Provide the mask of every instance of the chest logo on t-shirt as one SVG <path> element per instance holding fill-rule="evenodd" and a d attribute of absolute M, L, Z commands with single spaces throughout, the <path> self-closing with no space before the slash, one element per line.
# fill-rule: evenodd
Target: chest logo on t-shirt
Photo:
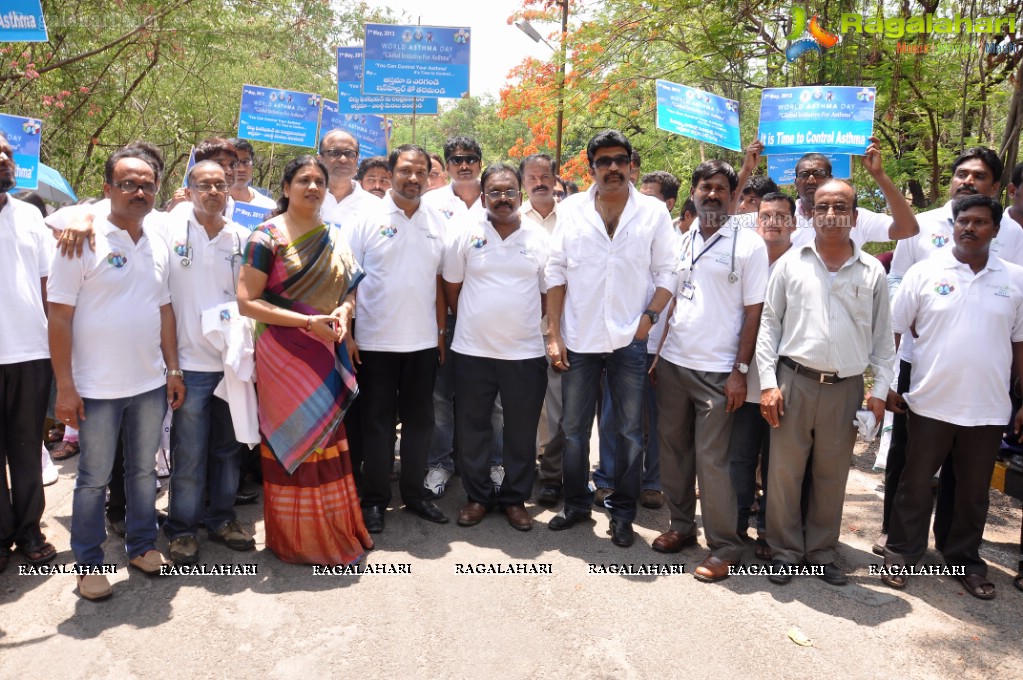
<path fill-rule="evenodd" d="M 127 261 L 127 257 L 123 254 L 115 251 L 110 253 L 106 258 L 108 263 L 116 268 L 120 268 L 124 267 Z"/>
<path fill-rule="evenodd" d="M 1006 298 L 1010 298 L 1010 287 L 1005 285 L 999 286 L 989 286 L 995 288 L 994 295 L 998 297 Z"/>
<path fill-rule="evenodd" d="M 173 249 L 176 255 L 180 257 L 186 257 L 188 249 L 187 243 L 183 241 L 176 241 L 174 245 Z"/>
<path fill-rule="evenodd" d="M 387 238 L 392 238 L 396 235 L 397 231 L 396 227 L 392 225 L 388 226 L 382 226 L 380 230 L 381 235 Z"/>
<path fill-rule="evenodd" d="M 474 248 L 479 249 L 483 248 L 488 242 L 485 237 L 476 235 L 470 236 L 470 243 Z"/>
<path fill-rule="evenodd" d="M 941 248 L 948 243 L 950 239 L 947 235 L 943 234 L 932 234 L 931 239 L 932 244 L 937 248 Z"/>
<path fill-rule="evenodd" d="M 942 279 L 936 283 L 934 289 L 936 293 L 943 296 L 948 295 L 955 291 L 955 287 L 946 279 Z"/>
<path fill-rule="evenodd" d="M 453 210 L 446 208 L 441 208 L 440 211 L 445 217 L 447 219 L 451 219 L 454 215 L 455 214 Z"/>

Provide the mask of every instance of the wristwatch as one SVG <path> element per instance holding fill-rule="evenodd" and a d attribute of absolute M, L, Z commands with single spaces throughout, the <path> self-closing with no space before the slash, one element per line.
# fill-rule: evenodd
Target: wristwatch
<path fill-rule="evenodd" d="M 168 370 L 166 375 L 169 377 L 183 377 L 183 371 L 178 369 Z"/>
<path fill-rule="evenodd" d="M 749 365 L 744 363 L 738 362 L 738 361 L 733 364 L 733 369 L 738 370 L 741 374 L 746 375 L 749 370 Z"/>
<path fill-rule="evenodd" d="M 656 324 L 658 321 L 660 316 L 659 313 L 654 311 L 650 309 L 643 310 L 643 314 L 647 315 L 650 319 L 652 324 Z"/>

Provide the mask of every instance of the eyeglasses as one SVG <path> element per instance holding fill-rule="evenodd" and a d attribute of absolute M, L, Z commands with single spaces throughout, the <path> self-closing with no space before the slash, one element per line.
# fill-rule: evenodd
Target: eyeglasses
<path fill-rule="evenodd" d="M 242 160 L 238 161 L 237 164 L 239 166 L 251 167 L 254 163 L 254 161 L 250 158 L 251 159 Z"/>
<path fill-rule="evenodd" d="M 358 156 L 358 152 L 350 149 L 342 149 L 330 148 L 332 149 L 327 149 L 321 152 L 322 155 L 332 159 L 343 157 L 350 160 L 355 160 Z"/>
<path fill-rule="evenodd" d="M 122 192 L 128 194 L 135 194 L 140 188 L 145 195 L 152 196 L 156 194 L 158 190 L 156 183 L 149 183 L 141 184 L 131 181 L 121 181 L 112 185 L 117 188 Z"/>
<path fill-rule="evenodd" d="M 807 171 L 805 170 L 796 172 L 796 179 L 805 180 L 811 177 L 819 180 L 831 177 L 831 173 L 823 170 L 817 170 Z"/>
<path fill-rule="evenodd" d="M 815 204 L 813 208 L 814 215 L 822 216 L 827 215 L 829 211 L 833 211 L 837 215 L 845 214 L 851 211 L 851 207 L 845 204 Z"/>
<path fill-rule="evenodd" d="M 214 183 L 204 182 L 200 182 L 195 185 L 195 189 L 201 193 L 208 193 L 214 189 L 219 193 L 224 193 L 228 190 L 229 186 L 227 183 L 221 182 Z"/>
<path fill-rule="evenodd" d="M 514 200 L 516 198 L 520 197 L 521 195 L 519 190 L 508 190 L 502 191 L 492 190 L 494 191 L 489 191 L 485 194 L 488 200 L 495 201 L 502 199 Z"/>
<path fill-rule="evenodd" d="M 554 190 L 556 191 L 553 191 L 553 197 L 560 200 L 560 199 L 564 199 L 567 195 L 565 191 L 558 190 Z"/>
<path fill-rule="evenodd" d="M 604 169 L 608 168 L 613 164 L 622 167 L 629 165 L 631 161 L 630 156 L 623 154 L 619 155 L 613 156 L 603 156 L 596 158 L 593 162 L 593 167 Z"/>
<path fill-rule="evenodd" d="M 473 165 L 479 164 L 481 160 L 480 157 L 473 155 L 456 155 L 448 157 L 447 161 L 449 164 L 460 165 L 464 164 Z"/>

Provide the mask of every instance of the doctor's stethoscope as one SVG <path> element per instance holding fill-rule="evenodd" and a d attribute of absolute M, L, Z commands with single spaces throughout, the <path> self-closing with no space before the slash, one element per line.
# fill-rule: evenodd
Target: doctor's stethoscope
<path fill-rule="evenodd" d="M 241 245 L 239 236 L 235 233 L 232 234 L 233 246 L 232 254 L 224 259 L 230 262 L 232 270 L 232 280 L 237 281 L 237 263 L 242 259 Z M 186 240 L 184 246 L 184 253 L 180 258 L 181 266 L 186 269 L 190 268 L 193 262 L 193 250 L 190 242 L 191 224 L 186 225 Z"/>
<path fill-rule="evenodd" d="M 696 252 L 695 239 L 692 230 L 686 235 L 689 236 L 689 243 L 683 245 L 683 254 L 687 248 L 690 252 L 690 263 L 689 274 L 687 278 L 686 283 L 691 285 L 694 270 L 696 265 L 700 258 L 714 246 L 723 237 L 719 234 L 711 241 L 709 245 L 705 245 L 698 255 Z M 728 276 L 728 282 L 731 284 L 737 283 L 739 279 L 735 269 L 735 258 L 738 227 L 733 226 L 729 228 L 733 230 L 730 259 L 730 270 Z"/>

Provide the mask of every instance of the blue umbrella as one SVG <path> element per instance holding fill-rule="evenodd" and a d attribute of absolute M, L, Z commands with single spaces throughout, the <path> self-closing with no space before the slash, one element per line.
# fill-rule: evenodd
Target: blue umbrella
<path fill-rule="evenodd" d="M 76 203 L 78 199 L 69 182 L 56 170 L 40 162 L 38 166 L 38 187 L 36 191 L 43 199 L 60 204 Z"/>

